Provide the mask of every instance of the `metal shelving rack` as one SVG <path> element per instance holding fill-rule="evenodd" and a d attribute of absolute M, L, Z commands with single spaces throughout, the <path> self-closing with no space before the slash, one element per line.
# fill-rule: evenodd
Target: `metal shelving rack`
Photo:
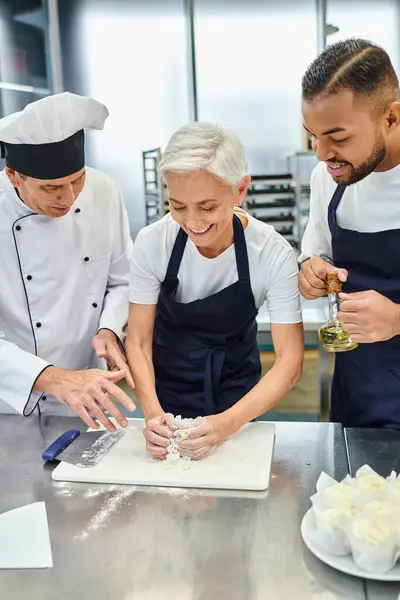
<path fill-rule="evenodd" d="M 252 176 L 252 181 L 247 194 L 244 208 L 254 217 L 273 226 L 277 232 L 284 236 L 293 246 L 297 247 L 298 241 L 295 231 L 296 213 L 296 196 L 295 181 L 290 173 L 283 174 L 259 175 Z"/>
<path fill-rule="evenodd" d="M 161 158 L 161 149 L 158 148 L 142 152 L 143 171 L 144 183 L 145 200 L 146 216 L 146 226 L 154 222 L 163 216 L 162 208 L 163 204 L 160 200 L 163 195 L 164 187 L 162 180 L 158 173 L 157 168 Z"/>
<path fill-rule="evenodd" d="M 309 217 L 310 203 L 310 181 L 312 172 L 318 161 L 313 151 L 305 151 L 299 152 L 287 157 L 287 169 L 291 172 L 296 183 L 295 189 L 296 195 L 295 235 L 298 242 L 299 249 Z"/>

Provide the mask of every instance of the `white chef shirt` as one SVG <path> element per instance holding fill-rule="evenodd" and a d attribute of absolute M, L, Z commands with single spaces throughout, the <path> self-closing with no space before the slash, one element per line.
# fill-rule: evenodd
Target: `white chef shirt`
<path fill-rule="evenodd" d="M 248 225 L 244 231 L 247 247 L 250 270 L 251 284 L 256 306 L 261 307 L 266 300 L 269 315 L 272 323 L 288 324 L 302 322 L 298 282 L 298 268 L 294 252 L 289 243 L 269 225 L 254 218 L 240 209 L 235 209 L 247 217 Z M 163 218 L 141 230 L 135 241 L 131 261 L 129 298 L 132 303 L 152 305 L 157 303 L 161 284 L 165 278 L 169 260 L 180 226 L 168 213 Z M 222 254 L 213 259 L 207 258 L 200 254 L 193 242 L 188 238 L 178 274 L 179 284 L 176 297 L 179 302 L 186 303 L 209 296 L 236 282 L 238 278 L 234 245 L 229 246 Z"/>
<path fill-rule="evenodd" d="M 61 368 L 77 370 L 100 366 L 92 346 L 92 339 L 100 328 L 111 329 L 122 340 L 128 312 L 129 257 L 132 245 L 126 211 L 120 192 L 111 178 L 105 174 L 87 167 L 85 185 L 69 213 L 59 219 L 36 214 L 20 200 L 4 171 L 0 175 L 0 412 L 16 412 L 29 414 L 37 404 L 41 394 L 30 392 L 38 376 L 49 363 Z M 46 394 L 47 400 L 39 402 L 42 412 L 50 414 L 70 414 L 69 409 Z"/>
<path fill-rule="evenodd" d="M 390 170 L 382 172 L 373 172 L 361 181 L 347 188 L 340 202 L 336 214 L 338 225 L 342 228 L 360 232 L 375 232 L 393 229 L 400 229 L 400 164 Z M 312 256 L 326 255 L 332 258 L 331 236 L 328 223 L 328 207 L 337 185 L 329 173 L 324 162 L 320 162 L 314 169 L 311 178 L 310 216 L 302 242 L 302 255 L 298 258 L 300 262 L 306 258 Z"/>

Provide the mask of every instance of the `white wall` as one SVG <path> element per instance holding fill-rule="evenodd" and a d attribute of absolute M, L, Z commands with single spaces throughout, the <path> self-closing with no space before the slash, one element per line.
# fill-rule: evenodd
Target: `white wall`
<path fill-rule="evenodd" d="M 201 120 L 219 121 L 233 128 L 241 138 L 247 150 L 249 168 L 252 173 L 286 172 L 286 156 L 302 148 L 301 79 L 307 66 L 315 58 L 317 50 L 315 0 L 248 0 L 244 2 L 237 0 L 196 0 L 195 21 L 196 51 L 198 82 L 199 116 Z"/>
<path fill-rule="evenodd" d="M 88 162 L 112 175 L 123 190 L 130 218 L 133 236 L 144 223 L 145 213 L 143 196 L 142 151 L 153 148 L 165 143 L 173 131 L 188 121 L 186 64 L 185 49 L 185 24 L 182 2 L 178 0 L 138 0 L 134 2 L 117 0 L 110 2 L 99 0 L 77 0 L 75 18 L 68 24 L 69 32 L 65 31 L 66 23 L 63 19 L 64 9 L 60 12 L 61 22 L 61 35 L 68 34 L 71 65 L 66 70 L 66 87 L 72 91 L 93 96 L 106 104 L 110 112 L 104 131 L 88 135 Z"/>
<path fill-rule="evenodd" d="M 383 47 L 389 54 L 397 73 L 400 74 L 400 2 L 396 0 L 328 0 L 327 9 L 327 22 L 339 27 L 339 31 L 332 35 L 328 36 L 328 45 L 351 37 L 363 38 Z"/>

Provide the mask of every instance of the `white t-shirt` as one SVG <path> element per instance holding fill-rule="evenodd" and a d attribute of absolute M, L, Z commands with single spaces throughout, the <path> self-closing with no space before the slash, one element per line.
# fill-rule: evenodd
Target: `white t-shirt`
<path fill-rule="evenodd" d="M 302 321 L 301 309 L 298 288 L 298 269 L 295 255 L 289 243 L 270 226 L 254 218 L 243 211 L 239 211 L 248 219 L 245 235 L 249 260 L 251 284 L 256 306 L 260 308 L 266 300 L 271 323 L 290 324 Z M 131 262 L 130 281 L 130 302 L 140 304 L 157 304 L 161 284 L 165 278 L 170 257 L 179 229 L 179 224 L 168 214 L 160 220 L 141 230 L 135 240 Z M 186 245 L 178 274 L 179 282 L 176 299 L 180 302 L 186 303 L 207 297 L 238 281 L 235 252 L 233 244 L 217 257 L 212 259 L 203 257 L 189 237 Z"/>
<path fill-rule="evenodd" d="M 382 172 L 374 172 L 359 182 L 348 187 L 343 195 L 336 213 L 337 221 L 342 228 L 360 232 L 375 232 L 393 229 L 400 229 L 400 164 L 390 170 Z M 317 256 L 324 254 L 332 258 L 331 237 L 328 222 L 328 207 L 337 185 L 329 173 L 324 162 L 320 162 L 315 168 L 311 177 L 310 217 L 302 242 L 302 253 L 299 262 L 310 256 Z"/>

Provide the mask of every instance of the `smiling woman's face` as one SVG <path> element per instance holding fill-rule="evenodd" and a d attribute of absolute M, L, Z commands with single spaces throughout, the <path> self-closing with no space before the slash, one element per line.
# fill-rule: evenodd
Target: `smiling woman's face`
<path fill-rule="evenodd" d="M 245 197 L 250 180 L 249 176 L 244 177 L 239 187 L 235 189 L 219 180 L 205 171 L 198 171 L 188 175 L 174 174 L 166 174 L 165 179 L 168 192 L 171 215 L 179 224 L 198 248 L 211 248 L 220 244 L 222 240 L 232 232 L 232 221 L 234 206 L 240 204 Z"/>
<path fill-rule="evenodd" d="M 324 97 L 318 97 L 310 101 L 303 101 L 303 117 L 304 127 L 312 136 L 313 148 L 319 160 L 326 162 L 328 171 L 336 183 L 349 185 L 361 180 L 375 170 L 384 159 L 386 155 L 386 135 L 383 116 L 379 119 L 375 118 L 371 104 L 367 101 L 357 100 L 351 91 L 347 90 L 336 94 Z"/>

